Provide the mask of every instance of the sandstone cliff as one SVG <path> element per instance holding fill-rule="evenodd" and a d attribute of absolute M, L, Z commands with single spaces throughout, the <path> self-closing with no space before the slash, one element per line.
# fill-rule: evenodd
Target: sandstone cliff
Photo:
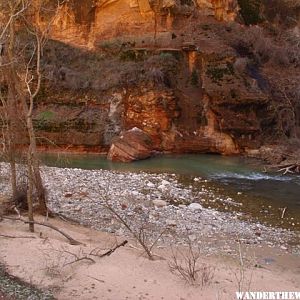
<path fill-rule="evenodd" d="M 52 33 L 52 37 L 75 46 L 87 47 L 93 49 L 104 40 L 116 38 L 125 39 L 132 38 L 137 42 L 152 43 L 153 34 L 157 23 L 158 38 L 164 41 L 168 32 L 180 24 L 189 25 L 186 24 L 193 14 L 198 13 L 202 16 L 212 16 L 221 21 L 232 21 L 236 18 L 238 11 L 237 0 L 199 0 L 196 2 L 189 0 L 185 1 L 167 0 L 160 1 L 138 0 L 88 0 L 84 1 L 78 0 L 71 0 L 66 3 L 60 11 L 56 19 Z"/>
<path fill-rule="evenodd" d="M 267 143 L 298 137 L 299 132 L 299 102 L 293 86 L 297 86 L 299 61 L 297 43 L 283 47 L 276 34 L 272 36 L 269 28 L 248 27 L 233 21 L 242 19 L 237 0 L 166 1 L 131 0 L 85 1 L 73 0 L 66 3 L 55 20 L 50 41 L 45 49 L 43 58 L 45 79 L 35 112 L 35 124 L 40 134 L 58 145 L 71 149 L 106 151 L 111 143 L 112 138 L 119 135 L 122 131 L 137 127 L 149 134 L 153 140 L 154 150 L 176 152 L 209 152 L 227 154 L 234 154 L 256 149 Z M 297 28 L 296 24 L 285 33 L 297 38 Z M 279 85 L 274 75 L 280 68 L 284 70 Z M 295 50 L 293 60 L 290 54 L 291 49 Z M 284 84 L 284 80 L 291 80 L 289 85 Z M 288 38 L 279 37 L 288 44 Z M 45 24 L 45 20 L 41 18 L 38 22 Z M 42 143 L 42 147 L 48 147 L 47 143 Z"/>

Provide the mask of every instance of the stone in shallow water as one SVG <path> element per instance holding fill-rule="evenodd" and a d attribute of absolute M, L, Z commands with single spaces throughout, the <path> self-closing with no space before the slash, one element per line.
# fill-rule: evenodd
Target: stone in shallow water
<path fill-rule="evenodd" d="M 191 203 L 188 207 L 190 210 L 195 211 L 202 210 L 203 209 L 202 205 L 201 205 L 198 203 Z"/>

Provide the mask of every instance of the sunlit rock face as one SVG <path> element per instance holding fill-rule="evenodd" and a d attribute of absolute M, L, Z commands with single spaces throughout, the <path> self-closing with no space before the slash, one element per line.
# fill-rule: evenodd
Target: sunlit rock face
<path fill-rule="evenodd" d="M 233 21 L 238 13 L 238 6 L 236 0 L 197 0 L 197 8 L 192 2 L 186 1 L 190 6 L 183 5 L 178 1 L 165 0 L 161 2 L 161 10 L 156 16 L 155 11 L 155 5 L 154 1 L 142 0 L 104 0 L 100 1 L 90 0 L 83 1 L 79 0 L 71 0 L 62 6 L 57 17 L 54 22 L 55 28 L 52 32 L 52 37 L 67 43 L 78 46 L 92 49 L 98 46 L 104 40 L 109 40 L 117 37 L 121 38 L 125 36 L 142 36 L 146 44 L 148 39 L 151 39 L 156 26 L 160 33 L 173 30 L 174 24 L 182 19 L 182 15 L 196 11 L 203 15 L 212 16 L 221 21 Z"/>
<path fill-rule="evenodd" d="M 200 9 L 206 10 L 208 15 L 209 14 L 214 15 L 216 19 L 222 21 L 232 21 L 236 18 L 238 10 L 238 5 L 236 0 L 197 0 Z"/>

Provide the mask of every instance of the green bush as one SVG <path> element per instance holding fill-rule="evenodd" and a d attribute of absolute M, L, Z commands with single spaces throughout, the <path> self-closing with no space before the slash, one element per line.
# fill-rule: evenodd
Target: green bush
<path fill-rule="evenodd" d="M 47 121 L 53 119 L 53 118 L 55 114 L 54 112 L 50 111 L 44 111 L 38 114 L 38 118 L 39 120 L 43 120 Z"/>
<path fill-rule="evenodd" d="M 121 61 L 135 61 L 137 60 L 137 56 L 134 50 L 125 50 L 120 53 L 119 57 Z"/>
<path fill-rule="evenodd" d="M 228 62 L 227 61 L 226 66 L 223 67 L 209 66 L 206 72 L 207 76 L 211 78 L 214 82 L 222 81 L 223 77 L 227 75 L 234 75 L 234 71 L 233 64 Z"/>

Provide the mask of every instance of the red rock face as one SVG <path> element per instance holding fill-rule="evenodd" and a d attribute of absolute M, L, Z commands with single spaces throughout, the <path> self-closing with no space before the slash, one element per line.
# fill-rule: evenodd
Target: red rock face
<path fill-rule="evenodd" d="M 151 136 L 153 143 L 153 148 L 157 150 L 167 150 L 172 147 L 165 144 L 165 140 L 169 137 L 172 130 L 172 124 L 177 117 L 179 116 L 180 112 L 177 106 L 177 100 L 172 91 L 162 90 L 154 90 L 144 89 L 141 91 L 135 91 L 125 100 L 123 120 L 125 129 L 129 129 L 135 127 L 137 127 L 141 129 Z"/>
<path fill-rule="evenodd" d="M 242 86 L 238 79 L 224 68 L 229 64 L 220 59 L 211 56 L 208 61 L 201 53 L 193 53 L 178 59 L 178 73 L 173 75 L 177 80 L 172 87 L 150 83 L 145 80 L 138 86 L 124 88 L 118 87 L 119 91 L 107 91 L 104 95 L 89 89 L 80 93 L 63 90 L 47 97 L 47 103 L 45 102 L 35 110 L 35 123 L 39 136 L 45 137 L 63 150 L 82 151 L 87 152 L 91 151 L 102 152 L 108 149 L 113 142 L 108 158 L 113 160 L 128 161 L 149 157 L 152 150 L 165 152 L 184 153 L 217 153 L 229 155 L 243 152 L 246 147 L 251 149 L 251 145 L 260 145 L 262 131 L 257 107 L 266 108 L 269 102 L 264 94 L 255 90 L 248 90 Z M 126 131 L 136 127 L 140 129 L 151 138 L 151 143 L 146 142 L 147 138 Z M 198 84 L 191 84 L 191 80 L 194 70 L 198 70 Z M 125 131 L 124 138 L 112 139 Z M 47 149 L 47 145 L 42 141 L 41 149 Z M 219 76 L 219 69 L 223 70 L 224 78 Z M 230 57 L 231 64 L 235 58 Z"/>
<path fill-rule="evenodd" d="M 119 0 L 99 1 L 93 6 L 94 1 L 87 1 L 83 6 L 82 1 L 72 0 L 62 7 L 52 32 L 53 37 L 61 42 L 48 58 L 48 66 L 54 77 L 51 90 L 40 106 L 36 105 L 35 124 L 40 134 L 59 146 L 81 151 L 102 151 L 109 148 L 113 141 L 109 157 L 114 160 L 127 161 L 148 157 L 152 150 L 167 152 L 219 153 L 227 155 L 241 153 L 250 149 L 259 148 L 264 142 L 266 137 L 276 124 L 276 117 L 270 102 L 270 95 L 258 86 L 258 80 L 245 73 L 240 74 L 234 70 L 234 64 L 240 55 L 219 34 L 223 25 L 207 15 L 213 15 L 223 22 L 235 19 L 237 8 L 237 0 L 197 0 L 200 12 L 194 11 L 195 16 L 190 18 L 180 12 L 172 14 L 161 14 L 157 21 L 157 31 L 154 35 L 154 15 L 148 1 L 131 1 Z M 151 138 L 151 146 L 142 138 L 126 133 L 135 126 L 140 129 Z M 151 69 L 156 70 L 159 83 L 148 77 Z M 164 63 L 169 66 L 170 55 L 174 63 L 166 72 Z M 126 132 L 120 139 L 112 140 L 122 132 Z M 229 24 L 223 26 L 230 30 Z"/>
<path fill-rule="evenodd" d="M 117 138 L 113 141 L 107 156 L 107 158 L 113 161 L 124 162 L 129 162 L 148 158 L 152 155 L 152 151 L 153 147 L 151 138 L 143 131 L 136 127 L 135 127 L 121 134 L 121 136 Z"/>

